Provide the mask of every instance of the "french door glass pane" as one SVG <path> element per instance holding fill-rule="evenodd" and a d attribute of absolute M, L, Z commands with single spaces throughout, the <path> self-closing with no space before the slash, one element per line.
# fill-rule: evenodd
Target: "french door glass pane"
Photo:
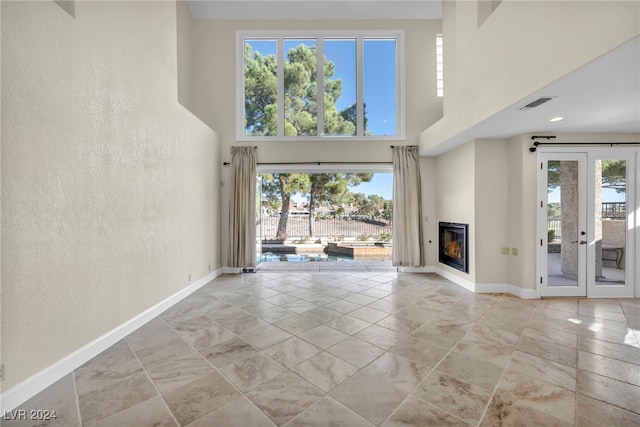
<path fill-rule="evenodd" d="M 547 211 L 548 229 L 548 286 L 578 286 L 578 247 L 580 239 L 584 240 L 584 236 L 579 236 L 579 222 L 578 209 L 579 205 L 578 180 L 578 161 L 568 160 L 570 161 L 548 161 Z"/>
<path fill-rule="evenodd" d="M 244 122 L 244 135 L 261 136 L 277 136 L 277 62 L 276 57 L 277 43 L 276 39 L 245 39 L 244 48 L 244 109 L 245 113 Z"/>
<path fill-rule="evenodd" d="M 626 206 L 627 193 L 626 172 L 627 166 L 625 160 L 595 160 L 595 239 L 596 243 L 595 260 L 595 286 L 620 285 L 625 285 L 625 257 L 627 245 L 626 238 L 627 223 Z"/>
<path fill-rule="evenodd" d="M 324 54 L 324 134 L 335 136 L 355 136 L 357 131 L 356 76 L 356 39 L 324 39 Z"/>
<path fill-rule="evenodd" d="M 364 119 L 365 123 L 364 134 L 378 136 L 392 136 L 396 134 L 396 39 L 365 39 L 363 56 L 364 66 L 364 79 L 363 83 L 364 97 Z"/>
<path fill-rule="evenodd" d="M 285 127 L 284 132 L 285 136 L 317 136 L 317 64 L 316 39 L 284 39 L 284 89 Z"/>

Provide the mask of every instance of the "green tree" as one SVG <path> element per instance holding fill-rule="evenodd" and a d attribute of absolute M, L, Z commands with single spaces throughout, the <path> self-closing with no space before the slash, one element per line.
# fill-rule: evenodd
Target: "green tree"
<path fill-rule="evenodd" d="M 280 207 L 280 214 L 276 236 L 285 236 L 287 233 L 287 225 L 289 214 L 289 208 L 292 195 L 296 193 L 307 192 L 309 185 L 309 175 L 304 173 L 285 174 L 279 173 L 274 174 L 262 174 L 262 184 L 263 198 L 269 206 Z"/>
<path fill-rule="evenodd" d="M 614 189 L 619 193 L 624 193 L 626 190 L 626 160 L 602 160 L 602 188 L 609 188 Z M 548 161 L 548 191 L 549 193 L 556 189 L 560 184 L 560 171 L 562 163 L 561 161 Z"/>
<path fill-rule="evenodd" d="M 285 124 L 284 135 L 289 136 L 310 136 L 317 135 L 317 58 L 315 46 L 301 44 L 287 52 L 284 68 L 284 108 Z M 245 131 L 248 135 L 277 136 L 277 61 L 275 55 L 263 56 L 260 52 L 252 50 L 248 43 L 245 47 L 244 67 L 245 79 Z M 340 112 L 337 111 L 336 103 L 342 93 L 342 80 L 335 77 L 334 63 L 324 58 L 323 66 L 324 80 L 324 133 L 332 135 L 356 135 L 355 105 Z"/>
<path fill-rule="evenodd" d="M 309 203 L 309 235 L 314 237 L 314 215 L 316 206 L 325 201 L 335 204 L 340 204 L 349 193 L 349 189 L 363 182 L 369 182 L 373 177 L 373 173 L 323 173 L 319 174 L 309 174 L 309 192 L 310 196 Z"/>

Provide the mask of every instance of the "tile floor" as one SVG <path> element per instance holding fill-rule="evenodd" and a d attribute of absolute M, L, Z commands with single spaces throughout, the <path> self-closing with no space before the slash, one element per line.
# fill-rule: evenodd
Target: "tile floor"
<path fill-rule="evenodd" d="M 219 277 L 25 404 L 21 409 L 56 410 L 57 420 L 35 425 L 92 426 L 358 426 L 640 426 L 640 300 L 565 299 L 523 300 L 505 295 L 476 295 L 434 274 L 406 274 L 384 271 L 286 272 L 282 271 Z M 3 427 L 24 426 L 30 422 L 4 420 Z"/>

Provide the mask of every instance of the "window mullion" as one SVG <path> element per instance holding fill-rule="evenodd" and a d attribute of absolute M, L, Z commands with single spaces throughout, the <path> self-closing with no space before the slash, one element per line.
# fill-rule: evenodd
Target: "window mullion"
<path fill-rule="evenodd" d="M 281 36 L 277 38 L 276 56 L 277 60 L 277 137 L 284 137 L 285 133 L 285 99 L 284 76 L 284 37 Z"/>
<path fill-rule="evenodd" d="M 317 110 L 316 114 L 317 118 L 317 135 L 320 136 L 324 135 L 324 62 L 324 39 L 321 37 L 316 37 L 316 44 L 317 64 L 316 71 L 317 75 L 316 80 L 317 85 L 316 98 L 316 104 Z"/>
<path fill-rule="evenodd" d="M 364 60 L 364 40 L 362 36 L 357 36 L 356 49 L 356 101 L 357 105 L 356 108 L 357 113 L 356 122 L 356 136 L 360 137 L 364 135 L 364 106 L 363 102 L 364 94 L 364 66 L 363 68 Z"/>

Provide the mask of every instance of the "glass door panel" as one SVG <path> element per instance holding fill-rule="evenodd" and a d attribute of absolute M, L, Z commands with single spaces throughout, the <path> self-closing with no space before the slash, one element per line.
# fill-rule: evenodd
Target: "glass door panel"
<path fill-rule="evenodd" d="M 634 218 L 629 216 L 629 210 L 626 206 L 633 206 L 633 180 L 628 178 L 635 173 L 634 168 L 633 155 L 602 156 L 595 152 L 589 165 L 593 186 L 589 191 L 592 196 L 593 203 L 590 210 L 589 227 L 594 232 L 593 239 L 588 256 L 588 277 L 587 290 L 588 296 L 633 296 L 633 287 L 629 285 L 628 280 L 629 276 L 628 271 L 630 266 L 627 260 L 634 247 L 628 243 L 633 240 L 630 223 Z"/>

